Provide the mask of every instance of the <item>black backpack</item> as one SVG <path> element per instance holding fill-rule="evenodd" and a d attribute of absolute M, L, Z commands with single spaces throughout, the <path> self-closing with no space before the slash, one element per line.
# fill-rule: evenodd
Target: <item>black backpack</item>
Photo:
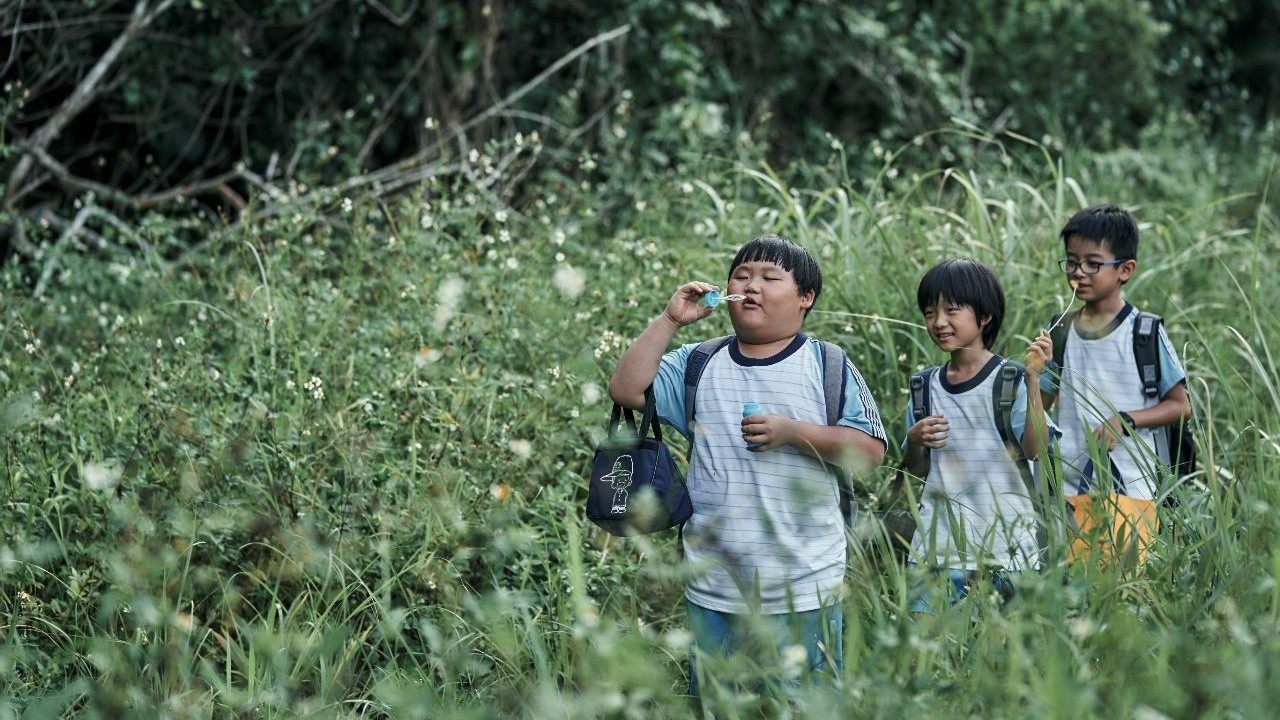
<path fill-rule="evenodd" d="M 834 344 L 818 340 L 822 353 L 823 377 L 826 418 L 828 425 L 836 425 L 843 414 L 845 386 L 844 368 L 848 358 L 843 349 Z M 696 391 L 703 372 L 711 356 L 726 346 L 735 336 L 723 336 L 701 342 L 693 351 L 687 361 L 684 377 L 685 395 L 685 426 L 692 429 Z M 845 470 L 839 466 L 829 465 L 838 480 L 840 510 L 847 525 L 852 523 L 855 504 L 854 502 L 852 481 Z"/>
<path fill-rule="evenodd" d="M 1160 316 L 1138 310 L 1133 333 L 1133 353 L 1146 398 L 1158 399 L 1161 371 L 1159 359 L 1159 328 L 1163 321 Z M 1197 462 L 1194 438 L 1187 421 L 1164 426 L 1164 432 L 1156 434 L 1158 457 L 1173 470 L 1177 477 L 1183 477 L 1195 472 Z M 1051 334 L 1055 363 L 1060 377 L 1064 367 L 1065 345 L 1069 335 L 1069 328 L 1079 311 L 1072 310 L 1054 316 Z"/>

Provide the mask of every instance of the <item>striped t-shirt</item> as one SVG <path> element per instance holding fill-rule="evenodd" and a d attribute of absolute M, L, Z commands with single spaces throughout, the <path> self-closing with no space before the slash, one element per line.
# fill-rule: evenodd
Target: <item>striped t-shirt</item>
<path fill-rule="evenodd" d="M 846 558 L 846 543 L 835 475 L 818 459 L 789 446 L 762 453 L 748 451 L 741 435 L 742 408 L 748 401 L 760 404 L 762 414 L 780 414 L 818 425 L 827 424 L 820 347 L 817 342 L 799 334 L 789 346 L 771 358 L 759 359 L 744 357 L 733 340 L 709 359 L 697 387 L 688 487 L 695 512 L 683 529 L 685 555 L 694 572 L 686 585 L 686 597 L 696 605 L 719 612 L 776 614 L 813 610 L 839 600 Z M 684 415 L 684 370 L 695 343 L 665 354 L 653 385 L 660 420 L 688 436 Z M 839 425 L 855 428 L 884 441 L 885 435 L 876 405 L 854 365 L 845 363 L 845 402 Z"/>
<path fill-rule="evenodd" d="M 1010 570 L 1032 569 L 1039 566 L 1040 547 L 1036 535 L 1038 524 L 1031 492 L 1001 439 L 993 404 L 994 383 L 1003 358 L 995 354 L 973 378 L 957 384 L 947 382 L 945 365 L 931 375 L 929 392 L 931 413 L 944 415 L 950 427 L 947 445 L 929 450 L 930 466 L 921 498 L 920 519 L 913 542 L 913 556 L 930 566 L 972 570 L 995 565 Z M 1018 383 L 1010 420 L 1015 442 L 1021 439 L 1026 422 L 1027 396 L 1025 382 Z M 907 428 L 918 422 L 908 402 Z"/>
<path fill-rule="evenodd" d="M 1141 428 L 1121 440 L 1109 454 L 1091 453 L 1090 446 L 1093 430 L 1117 412 L 1153 407 L 1176 385 L 1185 381 L 1185 374 L 1162 324 L 1159 331 L 1160 382 L 1157 399 L 1145 396 L 1133 349 L 1133 333 L 1137 315 L 1132 305 L 1127 304 L 1102 331 L 1091 333 L 1082 331 L 1073 323 L 1069 329 L 1064 353 L 1061 386 L 1055 412 L 1057 423 L 1063 433 L 1059 447 L 1063 467 L 1065 495 L 1079 495 L 1095 489 L 1113 491 L 1139 499 L 1150 500 L 1156 496 L 1160 464 L 1156 449 L 1156 433 L 1164 428 Z"/>

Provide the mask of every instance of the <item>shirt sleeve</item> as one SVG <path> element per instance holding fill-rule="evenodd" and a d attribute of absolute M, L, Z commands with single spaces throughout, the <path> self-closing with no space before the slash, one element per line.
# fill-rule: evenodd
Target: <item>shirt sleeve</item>
<path fill-rule="evenodd" d="M 1025 382 L 1019 383 L 1010 419 L 1016 436 L 1020 439 L 1024 437 L 1026 429 L 1026 420 L 1029 408 L 1029 400 Z M 1046 423 L 1051 440 L 1060 437 L 1062 433 L 1050 417 L 1046 416 Z M 1046 373 L 1042 373 L 1041 387 L 1043 388 L 1043 378 Z"/>
<path fill-rule="evenodd" d="M 1051 360 L 1046 363 L 1044 371 L 1040 373 L 1040 391 L 1045 394 L 1055 396 L 1059 395 L 1059 382 L 1061 374 L 1061 368 L 1055 361 Z"/>
<path fill-rule="evenodd" d="M 1160 381 L 1158 388 L 1159 397 L 1163 399 L 1175 386 L 1186 381 L 1186 374 L 1179 361 L 1175 348 L 1166 333 L 1164 325 L 1162 322 L 1159 327 L 1159 347 Z"/>
<path fill-rule="evenodd" d="M 847 360 L 844 369 L 845 391 L 842 416 L 836 425 L 857 429 L 879 440 L 887 445 L 887 438 L 877 405 L 858 370 Z"/>
<path fill-rule="evenodd" d="M 684 374 L 690 355 L 698 344 L 688 344 L 666 353 L 661 359 L 658 371 L 653 383 L 653 387 L 659 420 L 684 435 L 689 436 L 684 409 L 685 397 Z"/>

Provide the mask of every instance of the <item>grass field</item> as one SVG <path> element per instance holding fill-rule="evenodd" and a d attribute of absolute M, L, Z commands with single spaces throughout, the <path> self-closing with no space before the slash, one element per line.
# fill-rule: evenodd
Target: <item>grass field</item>
<path fill-rule="evenodd" d="M 806 330 L 844 345 L 870 385 L 898 445 L 909 372 L 939 360 L 919 325 L 913 295 L 921 271 L 943 256 L 971 255 L 997 268 L 1011 303 L 1002 339 L 1012 353 L 1069 301 L 1055 232 L 1075 208 L 1105 199 L 1133 208 L 1143 225 L 1139 272 L 1126 291 L 1136 305 L 1163 314 L 1190 376 L 1202 471 L 1173 492 L 1155 558 L 1138 577 L 1077 577 L 1050 567 L 1004 610 L 979 596 L 933 618 L 908 617 L 903 570 L 865 544 L 849 564 L 844 676 L 835 692 L 799 698 L 801 717 L 1270 718 L 1280 700 L 1280 451 L 1280 251 L 1274 152 L 1225 155 L 1198 141 L 1063 160 L 1036 143 L 957 132 L 955 142 L 978 146 L 972 166 L 938 170 L 923 145 L 881 150 L 878 176 L 847 178 L 839 149 L 804 172 L 776 172 L 764 165 L 708 159 L 634 181 L 575 166 L 506 202 L 461 183 L 440 182 L 392 203 L 310 205 L 217 228 L 193 251 L 179 245 L 176 221 L 154 217 L 110 251 L 62 253 L 36 298 L 31 294 L 49 260 L 0 268 L 0 524 L 0 717 L 686 718 L 682 664 L 686 645 L 674 537 L 610 540 L 582 517 L 587 465 L 609 410 L 604 387 L 620 352 L 686 279 L 722 280 L 733 249 L 754 235 L 776 231 L 807 245 L 822 261 L 827 288 Z M 776 712 L 748 698 L 717 717 L 769 717 Z M 690 342 L 728 329 L 721 315 L 679 337 Z M 867 497 L 884 495 L 889 472 L 861 478 Z"/>

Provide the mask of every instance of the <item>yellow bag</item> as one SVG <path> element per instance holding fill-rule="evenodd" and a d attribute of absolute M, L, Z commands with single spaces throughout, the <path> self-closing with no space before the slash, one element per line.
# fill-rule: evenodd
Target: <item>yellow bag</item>
<path fill-rule="evenodd" d="M 1103 569 L 1117 561 L 1123 569 L 1137 569 L 1145 563 L 1159 527 L 1156 502 L 1113 493 L 1096 492 L 1086 495 L 1071 496 L 1068 500 L 1078 527 L 1078 535 L 1072 540 L 1068 555 L 1069 563 L 1085 562 Z"/>

